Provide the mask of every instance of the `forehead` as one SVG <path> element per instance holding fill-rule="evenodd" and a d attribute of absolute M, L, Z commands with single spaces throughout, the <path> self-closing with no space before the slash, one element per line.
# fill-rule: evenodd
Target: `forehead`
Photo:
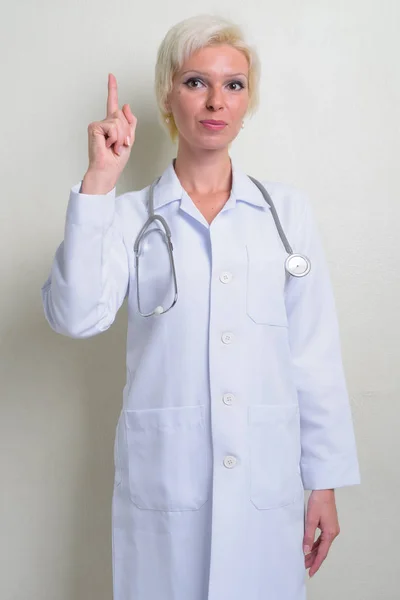
<path fill-rule="evenodd" d="M 247 76 L 249 68 L 247 59 L 243 52 L 229 45 L 217 45 L 215 46 L 208 46 L 200 49 L 187 58 L 179 71 L 182 72 L 190 70 L 196 70 L 206 72 L 211 76 L 215 76 L 240 72 Z"/>

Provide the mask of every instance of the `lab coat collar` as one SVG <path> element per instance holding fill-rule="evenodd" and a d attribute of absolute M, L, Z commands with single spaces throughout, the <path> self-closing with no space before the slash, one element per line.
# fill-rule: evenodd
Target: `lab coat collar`
<path fill-rule="evenodd" d="M 230 198 L 227 202 L 231 207 L 235 206 L 237 201 L 242 201 L 257 206 L 269 209 L 269 205 L 266 202 L 261 192 L 258 188 L 244 172 L 238 167 L 235 161 L 231 157 L 232 173 L 232 186 Z M 154 210 L 156 211 L 163 206 L 177 200 L 187 199 L 188 195 L 182 186 L 173 166 L 173 161 L 172 159 L 154 188 Z"/>

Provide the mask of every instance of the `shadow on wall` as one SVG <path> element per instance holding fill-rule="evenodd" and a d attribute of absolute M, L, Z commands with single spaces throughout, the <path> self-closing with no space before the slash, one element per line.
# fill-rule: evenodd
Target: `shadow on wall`
<path fill-rule="evenodd" d="M 119 194 L 132 190 L 142 189 L 148 185 L 165 170 L 170 160 L 176 156 L 177 146 L 172 143 L 169 138 L 167 133 L 162 130 L 155 112 L 149 113 L 143 112 L 140 117 L 137 124 L 135 141 L 128 164 L 121 176 L 117 189 L 117 193 Z"/>

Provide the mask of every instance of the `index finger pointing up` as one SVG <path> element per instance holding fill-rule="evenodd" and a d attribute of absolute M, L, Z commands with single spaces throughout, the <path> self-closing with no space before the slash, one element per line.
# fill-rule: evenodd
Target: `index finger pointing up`
<path fill-rule="evenodd" d="M 109 117 L 118 110 L 118 100 L 117 83 L 116 79 L 114 75 L 110 73 L 108 77 L 108 87 L 107 110 L 107 117 Z"/>

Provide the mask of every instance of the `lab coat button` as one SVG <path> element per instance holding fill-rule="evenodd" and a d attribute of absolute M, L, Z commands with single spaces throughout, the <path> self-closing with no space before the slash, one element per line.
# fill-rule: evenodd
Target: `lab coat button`
<path fill-rule="evenodd" d="M 233 333 L 229 332 L 226 332 L 222 334 L 222 338 L 221 338 L 224 344 L 230 344 L 233 340 L 234 336 Z"/>
<path fill-rule="evenodd" d="M 232 405 L 233 401 L 235 400 L 235 396 L 231 393 L 227 393 L 223 395 L 223 402 L 227 405 Z"/>
<path fill-rule="evenodd" d="M 232 273 L 229 272 L 229 271 L 225 271 L 220 274 L 220 281 L 223 283 L 229 283 L 232 279 Z"/>
<path fill-rule="evenodd" d="M 229 455 L 225 457 L 223 462 L 225 467 L 228 468 L 232 468 L 236 466 L 237 461 L 235 457 L 233 456 L 229 456 Z"/>

